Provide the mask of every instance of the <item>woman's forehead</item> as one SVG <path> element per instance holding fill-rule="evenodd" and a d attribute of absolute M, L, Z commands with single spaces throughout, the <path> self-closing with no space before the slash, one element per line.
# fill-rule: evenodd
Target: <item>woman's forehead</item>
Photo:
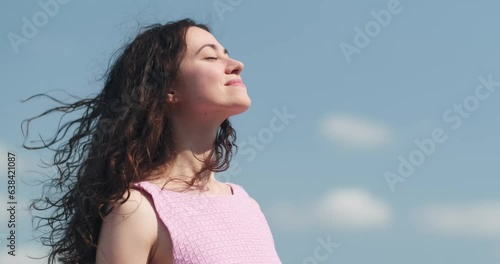
<path fill-rule="evenodd" d="M 197 27 L 190 27 L 187 32 L 186 37 L 186 42 L 188 50 L 189 52 L 193 54 L 197 52 L 199 48 L 206 44 L 214 44 L 218 46 L 219 47 L 221 46 L 213 35 L 205 30 Z"/>

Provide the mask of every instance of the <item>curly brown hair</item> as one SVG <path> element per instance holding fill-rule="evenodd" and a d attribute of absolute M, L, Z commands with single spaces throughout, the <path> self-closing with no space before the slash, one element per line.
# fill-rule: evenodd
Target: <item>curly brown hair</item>
<path fill-rule="evenodd" d="M 102 91 L 94 97 L 66 103 L 44 93 L 34 95 L 24 100 L 24 102 L 36 97 L 47 97 L 61 105 L 52 108 L 37 116 L 24 120 L 22 126 L 26 121 L 25 143 L 28 135 L 30 121 L 54 112 L 70 113 L 80 110 L 85 110 L 81 117 L 65 124 L 58 128 L 53 138 L 39 146 L 28 146 L 23 142 L 23 147 L 27 149 L 48 149 L 55 152 L 51 166 L 57 167 L 57 174 L 45 183 L 41 198 L 33 200 L 29 210 L 50 211 L 50 216 L 35 216 L 37 223 L 36 228 L 49 227 L 50 231 L 41 236 L 40 240 L 43 245 L 49 246 L 48 263 L 95 263 L 97 243 L 103 219 L 107 215 L 118 205 L 124 203 L 130 195 L 130 188 L 133 183 L 150 179 L 156 170 L 173 159 L 175 154 L 171 123 L 168 118 L 169 105 L 164 102 L 168 88 L 173 86 L 178 76 L 179 66 L 186 52 L 186 33 L 188 28 L 194 26 L 210 32 L 207 26 L 187 18 L 163 24 L 156 24 L 146 27 L 128 44 L 123 47 L 113 64 L 104 73 L 105 82 Z M 196 180 L 203 180 L 206 171 L 219 172 L 227 170 L 233 155 L 233 146 L 237 152 L 236 133 L 227 118 L 220 125 L 210 155 L 203 162 L 203 166 L 187 184 L 192 187 Z M 67 142 L 61 140 L 73 126 L 77 127 Z M 60 143 L 54 150 L 50 147 Z M 44 187 L 49 187 L 50 191 L 46 191 Z"/>

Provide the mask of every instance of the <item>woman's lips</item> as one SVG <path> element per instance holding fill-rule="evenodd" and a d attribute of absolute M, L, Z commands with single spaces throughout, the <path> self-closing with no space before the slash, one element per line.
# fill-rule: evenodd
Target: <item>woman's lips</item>
<path fill-rule="evenodd" d="M 240 80 L 232 80 L 228 82 L 227 81 L 226 86 L 241 86 L 246 87 L 244 83 Z"/>

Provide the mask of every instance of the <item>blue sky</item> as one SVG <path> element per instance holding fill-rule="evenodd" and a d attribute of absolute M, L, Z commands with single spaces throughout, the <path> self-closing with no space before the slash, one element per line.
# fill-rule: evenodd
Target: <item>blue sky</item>
<path fill-rule="evenodd" d="M 0 141 L 2 160 L 6 160 L 7 149 L 17 152 L 20 176 L 28 182 L 40 176 L 33 172 L 41 157 L 48 157 L 46 152 L 29 152 L 22 149 L 21 121 L 52 106 L 48 100 L 37 100 L 22 104 L 20 100 L 36 93 L 45 92 L 67 99 L 61 89 L 84 98 L 102 88 L 96 79 L 104 72 L 111 54 L 134 36 L 139 27 L 189 17 L 210 25 L 217 40 L 230 51 L 231 56 L 245 63 L 242 75 L 253 104 L 248 111 L 231 119 L 237 130 L 240 151 L 233 161 L 232 170 L 218 175 L 219 179 L 240 184 L 260 203 L 273 232 L 278 253 L 284 263 L 448 263 L 500 263 L 500 207 L 499 148 L 500 78 L 500 37 L 498 31 L 500 2 L 494 1 L 395 1 L 391 0 L 361 1 L 265 1 L 261 0 L 173 1 L 59 1 L 58 8 L 47 11 L 41 5 L 51 0 L 5 2 L 0 12 L 0 62 L 2 95 L 0 99 L 2 130 Z M 32 235 L 28 212 L 19 208 L 17 215 L 20 222 L 17 252 L 39 254 L 42 250 L 29 240 Z M 8 259 L 5 245 L 7 214 L 3 211 L 0 222 L 1 244 L 0 263 L 41 263 L 18 257 Z M 36 196 L 40 189 L 19 181 L 17 187 L 18 207 L 26 206 L 29 198 Z M 50 137 L 60 115 L 33 123 L 33 136 L 37 133 Z M 0 202 L 7 204 L 6 179 L 0 181 Z M 36 23 L 36 32 L 23 31 L 24 22 Z M 336 247 L 324 247 L 328 241 Z M 0 167 L 6 172 L 6 161 Z"/>

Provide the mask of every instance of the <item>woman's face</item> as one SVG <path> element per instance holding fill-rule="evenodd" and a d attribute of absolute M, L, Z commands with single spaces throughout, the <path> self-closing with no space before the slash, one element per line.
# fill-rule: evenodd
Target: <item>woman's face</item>
<path fill-rule="evenodd" d="M 175 87 L 175 95 L 177 96 L 179 106 L 183 111 L 187 111 L 203 115 L 215 115 L 224 119 L 230 116 L 244 112 L 250 107 L 251 102 L 244 84 L 236 84 L 228 85 L 227 83 L 232 80 L 241 80 L 241 73 L 244 67 L 243 63 L 230 57 L 212 34 L 198 27 L 190 27 L 186 34 L 186 40 L 187 48 L 186 53 L 180 65 L 179 73 L 179 77 Z"/>

